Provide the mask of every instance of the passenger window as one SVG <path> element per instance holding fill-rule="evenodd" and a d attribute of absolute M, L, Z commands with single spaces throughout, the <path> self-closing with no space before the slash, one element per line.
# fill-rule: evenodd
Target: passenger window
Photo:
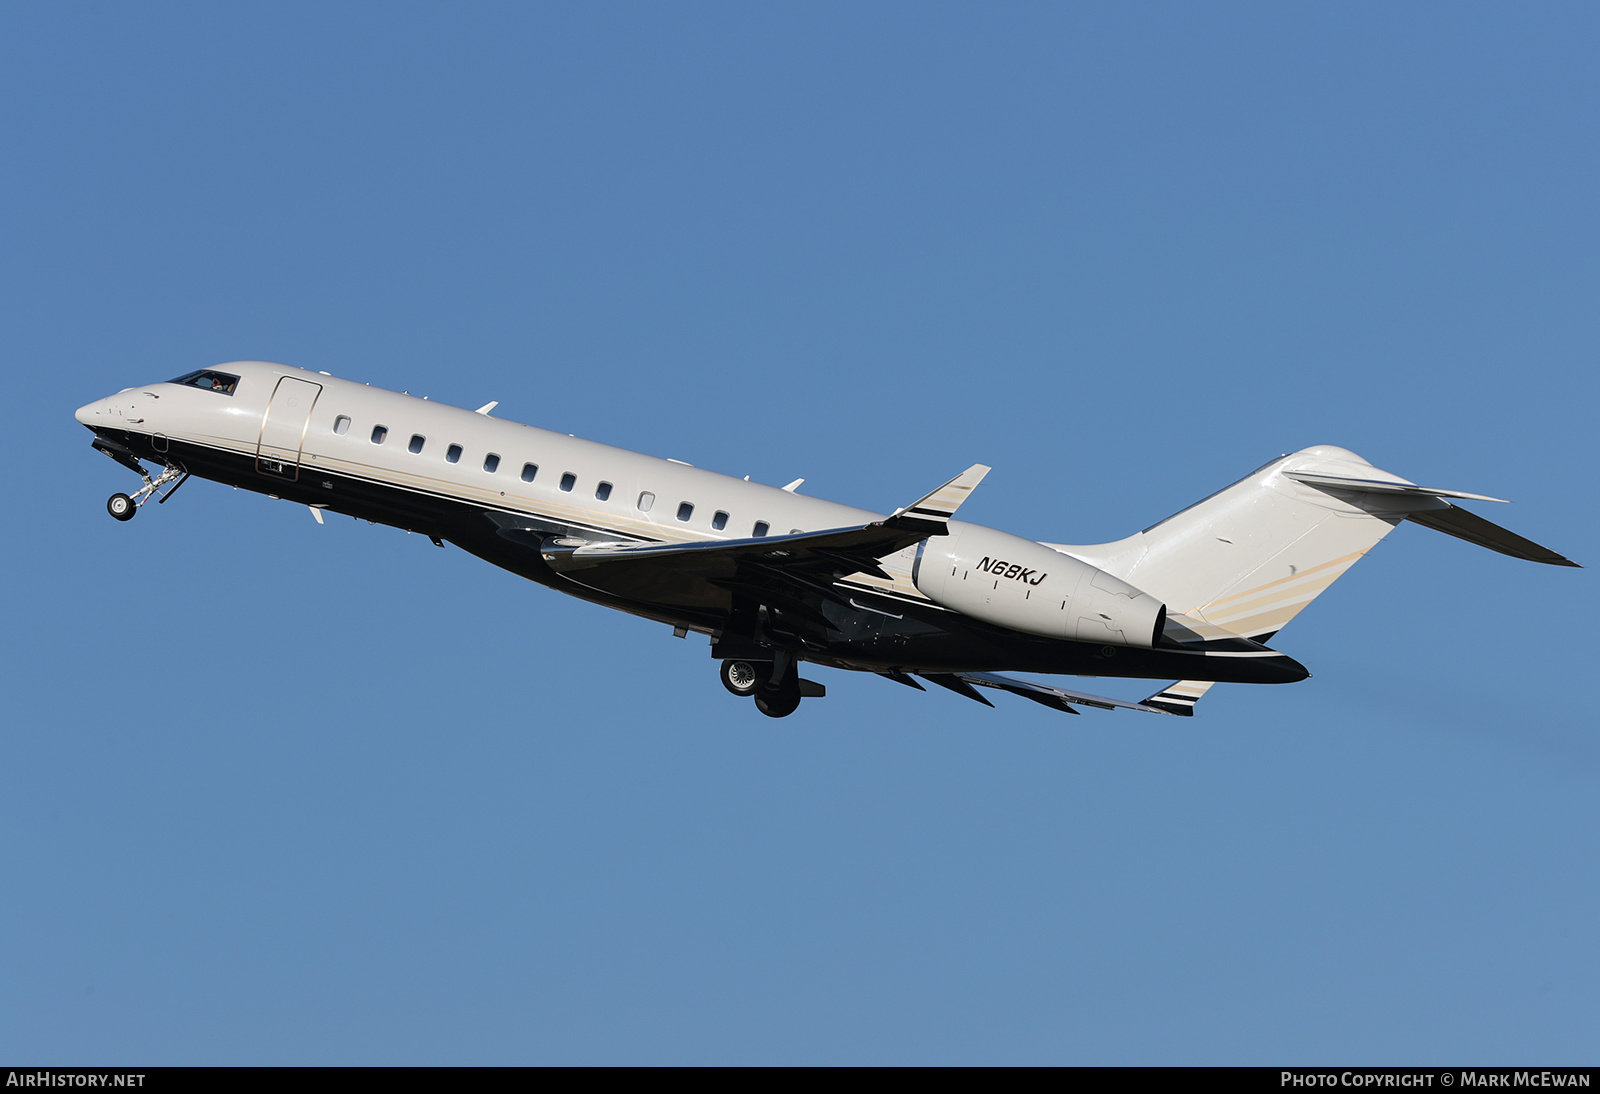
<path fill-rule="evenodd" d="M 642 512 L 650 512 L 653 506 L 656 497 L 653 492 L 645 491 L 638 496 L 637 508 Z"/>
<path fill-rule="evenodd" d="M 753 527 L 752 536 L 757 538 L 767 536 L 769 532 L 769 526 L 767 522 L 763 521 L 757 521 Z"/>
<path fill-rule="evenodd" d="M 677 520 L 687 522 L 692 518 L 694 506 L 691 502 L 680 502 L 677 512 Z"/>
<path fill-rule="evenodd" d="M 333 434 L 342 436 L 346 434 L 351 424 L 351 417 L 341 415 L 336 418 L 333 428 Z"/>
<path fill-rule="evenodd" d="M 718 510 L 714 515 L 712 522 L 712 528 L 715 530 L 723 530 L 726 526 L 729 516 L 727 512 Z"/>
<path fill-rule="evenodd" d="M 575 486 L 576 480 L 576 474 L 568 472 L 563 474 L 559 485 L 561 490 L 565 492 L 571 492 Z"/>
<path fill-rule="evenodd" d="M 534 481 L 538 470 L 538 465 L 531 463 L 525 463 L 521 472 L 521 482 L 530 483 Z"/>
<path fill-rule="evenodd" d="M 463 452 L 462 446 L 458 444 L 451 444 L 447 449 L 446 458 L 449 463 L 458 463 Z"/>
<path fill-rule="evenodd" d="M 379 445 L 383 444 L 386 439 L 387 433 L 387 427 L 382 425 L 375 425 L 372 430 L 371 435 L 371 444 Z"/>
<path fill-rule="evenodd" d="M 420 454 L 423 450 L 426 438 L 422 435 L 412 435 L 408 447 L 408 451 L 413 454 Z"/>
<path fill-rule="evenodd" d="M 612 491 L 612 484 L 608 482 L 601 482 L 598 486 L 595 495 L 595 499 L 603 502 L 608 500 Z"/>
<path fill-rule="evenodd" d="M 493 453 L 488 453 L 485 458 L 483 465 L 483 470 L 487 473 L 493 473 L 497 472 L 500 461 L 500 455 Z"/>

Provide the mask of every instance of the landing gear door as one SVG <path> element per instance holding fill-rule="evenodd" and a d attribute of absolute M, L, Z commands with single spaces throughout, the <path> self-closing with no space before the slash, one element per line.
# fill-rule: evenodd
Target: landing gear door
<path fill-rule="evenodd" d="M 291 377 L 283 377 L 278 382 L 262 424 L 257 456 L 257 471 L 293 481 L 297 479 L 302 448 L 312 409 L 322 389 L 320 385 Z"/>

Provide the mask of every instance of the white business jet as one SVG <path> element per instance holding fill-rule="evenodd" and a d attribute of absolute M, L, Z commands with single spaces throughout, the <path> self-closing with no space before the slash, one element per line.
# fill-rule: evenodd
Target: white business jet
<path fill-rule="evenodd" d="M 142 478 L 142 489 L 109 498 L 110 515 L 126 522 L 153 498 L 164 504 L 191 474 L 309 506 L 319 524 L 327 511 L 416 531 L 554 589 L 709 637 L 724 685 L 771 717 L 784 717 L 825 688 L 798 675 L 800 662 L 875 673 L 922 691 L 920 678 L 991 706 L 978 689 L 1001 690 L 1074 714 L 1082 706 L 1187 715 L 1214 682 L 1285 683 L 1308 676 L 1301 664 L 1263 644 L 1392 529 L 1405 519 L 1517 558 L 1564 566 L 1577 565 L 1446 500 L 1499 500 L 1416 485 L 1335 446 L 1315 446 L 1274 460 L 1196 505 L 1121 541 L 1091 546 L 1040 543 L 951 518 L 990 468 L 978 464 L 888 516 L 801 496 L 798 481 L 776 488 L 491 417 L 495 402 L 472 412 L 302 369 L 261 362 L 235 362 L 122 392 L 79 409 L 75 417 L 94 432 L 93 446 Z M 1004 671 L 1178 680 L 1140 703 L 1123 702 L 1000 674 Z"/>

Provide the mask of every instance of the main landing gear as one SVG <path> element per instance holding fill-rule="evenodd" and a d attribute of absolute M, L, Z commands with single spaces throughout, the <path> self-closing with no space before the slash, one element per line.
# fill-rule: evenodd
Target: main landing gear
<path fill-rule="evenodd" d="M 754 699 L 755 706 L 762 714 L 775 718 L 786 717 L 797 709 L 803 697 L 821 697 L 826 694 L 825 687 L 812 681 L 799 679 L 796 659 L 787 651 L 775 650 L 773 661 L 734 659 L 721 661 L 720 676 L 724 687 L 734 695 Z"/>
<path fill-rule="evenodd" d="M 757 666 L 761 664 L 742 660 L 726 660 L 721 663 L 720 677 L 725 688 L 732 694 L 742 697 L 750 697 L 754 695 L 761 681 L 761 673 Z"/>
<path fill-rule="evenodd" d="M 120 521 L 132 520 L 139 508 L 163 487 L 170 483 L 174 484 L 156 499 L 158 504 L 164 503 L 189 478 L 189 473 L 169 463 L 159 476 L 153 479 L 146 473 L 141 465 L 134 464 L 144 481 L 144 486 L 132 495 L 121 493 L 114 494 L 107 500 L 106 507 L 111 516 Z"/>

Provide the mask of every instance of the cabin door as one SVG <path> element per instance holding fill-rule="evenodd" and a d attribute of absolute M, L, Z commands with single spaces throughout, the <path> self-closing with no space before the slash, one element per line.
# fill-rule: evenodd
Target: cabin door
<path fill-rule="evenodd" d="M 279 380 L 264 418 L 258 444 L 257 467 L 259 472 L 293 481 L 297 479 L 304 440 L 313 406 L 322 389 L 320 385 L 291 377 L 284 377 Z"/>

